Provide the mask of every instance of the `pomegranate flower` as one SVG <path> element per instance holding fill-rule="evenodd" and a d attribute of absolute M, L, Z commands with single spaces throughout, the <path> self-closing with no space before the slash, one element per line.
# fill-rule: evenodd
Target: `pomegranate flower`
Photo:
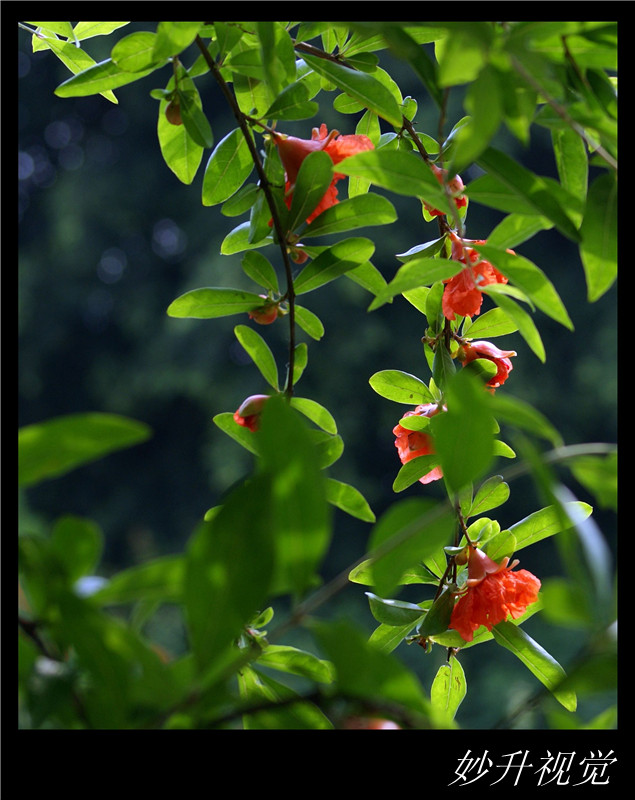
<path fill-rule="evenodd" d="M 405 464 L 416 457 L 435 453 L 432 436 L 424 432 L 409 430 L 398 423 L 393 429 L 393 433 L 396 437 L 395 442 L 401 463 Z M 406 417 L 415 415 L 430 417 L 438 413 L 440 409 L 437 404 L 426 404 L 418 406 L 402 416 Z M 443 475 L 440 467 L 436 467 L 418 480 L 424 484 L 441 479 Z"/>
<path fill-rule="evenodd" d="M 455 175 L 451 180 L 447 182 L 447 186 L 454 200 L 457 210 L 467 205 L 467 198 L 462 195 L 464 184 L 459 175 Z M 434 164 L 430 164 L 431 168 L 435 176 L 442 186 L 447 175 L 447 170 L 441 168 Z M 425 208 L 431 216 L 443 216 L 446 212 L 433 208 L 422 200 Z"/>
<path fill-rule="evenodd" d="M 233 415 L 234 421 L 238 424 L 249 429 L 250 431 L 254 432 L 259 428 L 260 415 L 265 403 L 268 399 L 268 395 L 259 394 L 250 396 L 245 399 Z"/>
<path fill-rule="evenodd" d="M 308 140 L 275 132 L 273 137 L 286 173 L 285 202 L 290 209 L 294 189 L 300 167 L 306 156 L 313 152 L 322 150 L 329 155 L 335 166 L 346 158 L 366 150 L 375 149 L 372 142 L 366 135 L 340 135 L 336 129 L 329 133 L 326 125 L 322 122 L 321 127 L 312 129 L 312 138 Z M 336 172 L 328 189 L 320 202 L 307 219 L 308 224 L 325 210 L 338 202 L 335 184 L 346 175 Z"/>
<path fill-rule="evenodd" d="M 512 571 L 519 562 L 515 559 L 509 567 L 509 558 L 505 557 L 499 565 L 470 543 L 468 555 L 468 576 L 466 587 L 459 592 L 459 598 L 452 611 L 449 628 L 456 630 L 466 642 L 471 642 L 475 631 L 483 624 L 490 632 L 494 626 L 508 618 L 516 619 L 524 614 L 528 606 L 537 601 L 541 583 L 539 579 L 527 570 Z"/>
<path fill-rule="evenodd" d="M 482 287 L 492 284 L 506 284 L 509 280 L 503 275 L 489 262 L 481 258 L 477 251 L 465 245 L 465 241 L 471 241 L 477 244 L 486 244 L 485 240 L 462 240 L 455 234 L 451 232 L 452 248 L 451 258 L 466 264 L 465 268 L 455 276 L 444 281 L 445 285 L 442 301 L 442 307 L 444 315 L 447 319 L 454 320 L 456 315 L 472 317 L 479 314 L 482 303 Z"/>
<path fill-rule="evenodd" d="M 513 368 L 510 358 L 516 356 L 516 351 L 501 350 L 487 341 L 474 341 L 469 343 L 463 343 L 459 349 L 458 357 L 464 366 L 476 359 L 486 359 L 491 361 L 497 366 L 497 371 L 495 375 L 487 381 L 486 386 L 495 389 L 501 386 L 506 380 L 509 373 Z"/>

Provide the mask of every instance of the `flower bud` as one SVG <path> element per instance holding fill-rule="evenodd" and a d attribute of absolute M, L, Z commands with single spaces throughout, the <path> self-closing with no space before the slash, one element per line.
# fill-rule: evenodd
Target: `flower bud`
<path fill-rule="evenodd" d="M 257 394 L 247 397 L 242 403 L 233 415 L 235 422 L 253 432 L 258 429 L 260 416 L 265 403 L 269 399 L 268 395 Z"/>

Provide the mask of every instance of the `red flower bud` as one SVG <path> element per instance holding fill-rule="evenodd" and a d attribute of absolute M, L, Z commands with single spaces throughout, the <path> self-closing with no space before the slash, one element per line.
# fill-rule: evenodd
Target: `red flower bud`
<path fill-rule="evenodd" d="M 476 341 L 463 344 L 459 349 L 458 359 L 465 365 L 476 359 L 483 358 L 491 361 L 497 366 L 497 371 L 495 375 L 487 381 L 486 385 L 494 389 L 502 385 L 506 380 L 510 372 L 513 368 L 510 358 L 516 356 L 516 351 L 504 351 L 499 349 L 488 341 Z"/>
<path fill-rule="evenodd" d="M 457 209 L 467 206 L 467 199 L 462 194 L 464 187 L 464 183 L 459 175 L 456 175 L 451 179 L 446 184 L 453 198 Z M 443 185 L 445 177 L 447 176 L 447 170 L 440 168 L 435 164 L 431 164 L 430 166 L 439 183 Z M 446 212 L 433 208 L 423 200 L 423 205 L 431 216 L 443 216 Z"/>
<path fill-rule="evenodd" d="M 472 317 L 479 314 L 483 299 L 481 288 L 494 283 L 506 284 L 509 280 L 503 275 L 489 262 L 481 258 L 477 251 L 465 245 L 468 241 L 478 244 L 485 244 L 485 240 L 463 240 L 453 232 L 449 234 L 452 242 L 452 251 L 451 258 L 466 264 L 466 268 L 453 277 L 445 281 L 445 286 L 442 302 L 443 315 L 448 319 L 455 320 L 455 315 Z"/>
<path fill-rule="evenodd" d="M 264 304 L 261 307 L 254 309 L 248 313 L 249 318 L 254 320 L 256 323 L 264 325 L 271 324 L 280 316 L 284 314 L 281 310 L 278 302 L 271 301 Z M 266 295 L 259 295 L 266 300 L 268 299 Z"/>
<path fill-rule="evenodd" d="M 235 422 L 253 432 L 258 429 L 260 416 L 265 403 L 269 399 L 268 395 L 257 394 L 247 397 L 242 403 L 233 415 Z"/>
<path fill-rule="evenodd" d="M 420 431 L 411 431 L 399 424 L 393 428 L 393 433 L 396 437 L 395 442 L 402 465 L 417 457 L 435 453 L 432 435 Z M 437 404 L 426 404 L 417 406 L 413 411 L 408 412 L 402 416 L 407 417 L 414 415 L 430 417 L 436 415 L 440 410 Z M 424 484 L 441 479 L 443 475 L 440 467 L 436 467 L 418 480 Z"/>

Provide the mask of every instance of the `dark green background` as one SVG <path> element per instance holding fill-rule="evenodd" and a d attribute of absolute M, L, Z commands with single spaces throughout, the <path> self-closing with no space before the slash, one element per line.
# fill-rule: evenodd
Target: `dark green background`
<path fill-rule="evenodd" d="M 92 410 L 120 413 L 150 424 L 152 440 L 26 492 L 25 524 L 35 527 L 67 511 L 97 520 L 105 534 L 104 574 L 161 554 L 181 551 L 205 511 L 220 501 L 225 491 L 249 472 L 252 458 L 211 423 L 215 413 L 235 410 L 246 395 L 266 391 L 267 385 L 233 336 L 234 325 L 249 322 L 240 316 L 214 320 L 168 319 L 165 308 L 182 292 L 202 286 L 253 287 L 240 268 L 241 255 L 220 256 L 221 239 L 245 217 L 228 218 L 201 204 L 201 183 L 208 150 L 192 186 L 182 185 L 163 162 L 156 134 L 158 103 L 149 93 L 168 84 L 170 67 L 116 91 L 119 106 L 97 97 L 58 99 L 52 90 L 70 74 L 51 52 L 32 53 L 29 34 L 19 31 L 19 83 L 19 424 L 24 425 L 59 415 Z M 345 444 L 344 455 L 328 473 L 361 489 L 378 516 L 397 498 L 390 488 L 400 465 L 390 432 L 405 409 L 373 393 L 368 377 L 380 369 L 400 369 L 430 379 L 421 343 L 426 320 L 402 298 L 369 314 L 370 294 L 343 277 L 302 299 L 326 325 L 323 341 L 309 342 L 309 364 L 296 392 L 326 405 L 335 417 Z M 543 232 L 516 249 L 546 272 L 563 298 L 576 329 L 571 333 L 539 312 L 534 316 L 548 353 L 542 365 L 517 334 L 494 340 L 497 345 L 518 351 L 505 391 L 534 405 L 558 428 L 567 443 L 616 440 L 616 288 L 589 306 L 577 247 L 555 232 Z M 375 264 L 389 280 L 400 264 L 394 255 L 437 236 L 437 225 L 423 221 L 418 201 L 388 195 L 400 214 L 397 224 L 358 232 L 376 241 Z M 370 526 L 337 512 L 332 548 L 323 571 L 329 579 L 363 554 Z M 556 177 L 548 130 L 535 128 L 527 149 L 503 130 L 494 143 L 539 174 Z M 406 65 L 382 56 L 382 62 L 406 94 L 418 100 L 417 129 L 437 136 L 437 111 Z M 207 76 L 197 82 L 217 142 L 236 125 L 217 90 Z M 335 93 L 320 100 L 321 117 L 278 128 L 308 138 L 312 127 L 323 122 L 344 134 L 353 132 L 359 115 L 340 115 L 330 108 Z M 498 515 L 504 527 L 543 505 L 529 479 L 513 482 L 511 498 Z M 353 585 L 327 613 L 354 615 L 371 630 L 374 625 L 361 587 Z M 522 565 L 544 576 L 561 573 L 552 541 L 522 553 Z M 503 215 L 473 202 L 467 216 L 467 236 L 484 239 Z M 539 640 L 560 658 L 575 651 L 574 635 L 546 627 Z M 287 332 L 285 320 L 259 330 L 270 344 L 283 374 Z M 469 702 L 475 719 L 497 718 L 485 694 Z M 88 41 L 85 48 L 98 60 L 107 56 L 116 36 Z M 452 91 L 445 134 L 463 114 L 460 88 Z M 469 650 L 464 660 L 469 682 L 486 668 Z M 612 515 L 597 516 L 612 546 L 615 533 Z M 423 651 L 405 648 L 405 657 L 420 665 Z M 578 498 L 593 502 L 573 480 L 569 483 Z M 425 488 L 427 496 L 442 497 L 441 485 Z M 503 652 L 501 670 L 510 662 L 518 674 L 514 657 Z M 479 174 L 473 167 L 462 175 L 466 184 Z M 398 497 L 420 493 L 419 484 Z M 522 670 L 518 681 L 534 686 Z M 340 197 L 346 197 L 346 183 L 339 183 Z M 273 247 L 264 252 L 277 263 Z"/>

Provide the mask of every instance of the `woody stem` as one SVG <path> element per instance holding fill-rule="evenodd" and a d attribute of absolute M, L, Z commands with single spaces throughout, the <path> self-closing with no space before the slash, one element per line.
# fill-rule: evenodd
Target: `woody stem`
<path fill-rule="evenodd" d="M 289 306 L 288 314 L 290 331 L 289 344 L 288 376 L 285 393 L 289 398 L 293 393 L 293 381 L 295 346 L 295 293 L 293 283 L 293 273 L 286 245 L 286 236 L 279 217 L 269 181 L 266 175 L 265 170 L 249 128 L 247 115 L 243 114 L 233 94 L 222 76 L 216 63 L 198 34 L 195 41 L 201 53 L 233 113 L 237 121 L 248 147 L 259 178 L 259 185 L 263 192 L 271 214 L 273 227 L 276 233 L 283 261 L 287 284 L 286 296 Z"/>

